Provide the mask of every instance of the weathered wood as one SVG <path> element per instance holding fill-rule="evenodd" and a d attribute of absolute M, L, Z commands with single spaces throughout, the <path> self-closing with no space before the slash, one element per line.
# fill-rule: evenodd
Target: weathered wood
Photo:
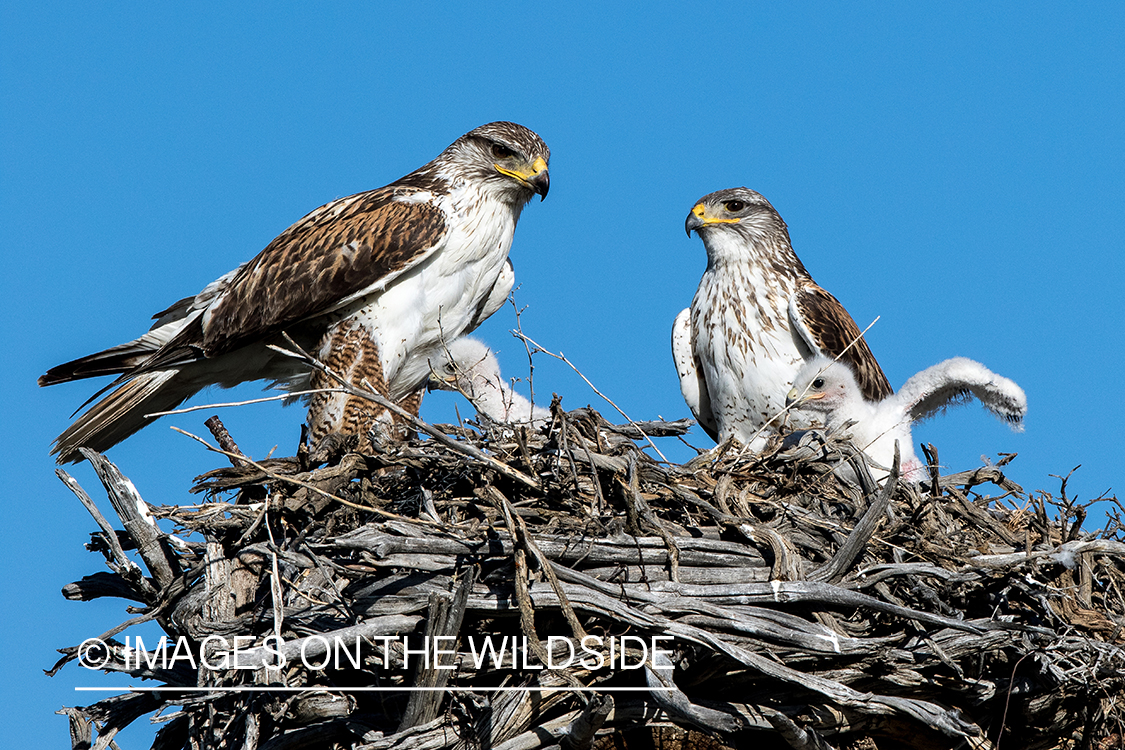
<path fill-rule="evenodd" d="M 62 592 L 65 599 L 76 601 L 88 601 L 103 597 L 116 597 L 145 603 L 144 599 L 124 577 L 117 573 L 98 572 L 84 577 L 80 581 L 71 583 L 63 587 Z"/>
<path fill-rule="evenodd" d="M 238 457 L 245 455 L 238 446 L 231 435 L 217 415 L 214 415 L 206 420 L 204 424 L 210 431 L 221 449 L 226 452 L 232 465 L 236 467 L 248 465 Z"/>
<path fill-rule="evenodd" d="M 57 469 L 56 474 L 76 496 L 102 530 L 102 537 L 107 543 L 112 559 L 111 568 L 134 588 L 135 594 L 132 598 L 151 603 L 157 598 L 156 589 L 135 563 L 126 556 L 115 531 L 98 509 L 92 500 L 72 476 L 62 469 Z"/>
<path fill-rule="evenodd" d="M 567 727 L 560 741 L 561 750 L 589 750 L 592 746 L 597 733 L 614 707 L 613 697 L 609 695 L 594 695 L 580 713 Z"/>
<path fill-rule="evenodd" d="M 892 467 L 884 486 L 852 530 L 844 544 L 840 546 L 831 560 L 824 566 L 809 575 L 810 580 L 831 583 L 838 581 L 853 568 L 854 561 L 863 551 L 886 511 L 900 477 L 900 462 L 899 447 L 896 441 Z"/>
<path fill-rule="evenodd" d="M 416 692 L 411 695 L 398 728 L 399 732 L 431 721 L 437 716 L 443 696 L 439 688 L 444 688 L 450 678 L 456 647 L 436 653 L 433 658 L 418 663 L 412 681 L 413 686 L 433 689 L 428 692 Z M 475 567 L 466 567 L 461 569 L 454 592 L 449 596 L 431 594 L 424 636 L 427 642 L 436 644 L 439 638 L 454 641 L 458 638 L 475 578 Z"/>
<path fill-rule="evenodd" d="M 681 466 L 657 463 L 629 438 L 659 433 L 660 425 L 615 428 L 590 409 L 569 414 L 556 407 L 550 428 L 514 431 L 496 423 L 430 429 L 448 438 L 389 444 L 372 456 L 347 455 L 336 465 L 311 470 L 299 459 L 248 460 L 206 474 L 195 489 L 241 493 L 238 502 L 152 509 L 103 456 L 99 474 L 127 531 L 117 532 L 71 477 L 59 473 L 99 523 L 92 549 L 104 555 L 111 571 L 87 577 L 63 589 L 70 599 L 116 596 L 148 605 L 144 614 L 109 631 L 107 670 L 168 687 L 293 688 L 293 692 L 165 692 L 112 698 L 69 710 L 75 746 L 108 740 L 147 710 L 180 711 L 158 733 L 156 747 L 324 747 L 411 750 L 474 747 L 517 749 L 617 747 L 610 739 L 649 723 L 657 737 L 679 725 L 674 741 L 740 748 L 766 732 L 796 748 L 849 747 L 862 738 L 987 748 L 1001 730 L 998 707 L 1012 695 L 1001 746 L 1047 749 L 1072 736 L 1106 737 L 1125 711 L 1113 698 L 1125 690 L 1125 523 L 1094 537 L 1076 529 L 1081 509 L 1073 501 L 1024 496 L 995 466 L 944 478 L 934 472 L 921 487 L 893 480 L 876 487 L 859 452 L 834 433 L 804 432 L 753 456 L 728 446 Z M 162 667 L 156 650 L 132 653 L 113 638 L 134 624 L 152 619 L 208 665 Z M 437 635 L 457 636 L 452 672 L 419 662 L 418 645 Z M 604 661 L 542 669 L 587 635 L 599 638 L 588 653 Z M 508 638 L 521 662 L 494 663 L 480 650 L 483 637 Z M 631 636 L 616 656 L 649 660 L 633 671 L 607 665 L 609 637 Z M 671 656 L 649 654 L 645 639 L 660 638 Z M 156 518 L 178 527 L 175 538 L 159 530 Z M 135 542 L 147 572 L 126 554 Z M 1000 488 L 1000 498 L 980 494 L 987 482 Z M 68 647 L 56 670 L 75 658 L 77 649 Z M 533 688 L 524 692 L 483 692 L 494 687 Z"/>
<path fill-rule="evenodd" d="M 386 533 L 375 527 L 366 527 L 332 540 L 331 547 L 366 550 L 379 559 L 389 559 L 394 555 L 407 555 L 422 553 L 443 557 L 476 556 L 491 554 L 511 555 L 513 550 L 510 534 L 499 530 L 494 539 L 460 539 L 453 536 L 425 536 L 408 538 Z M 668 561 L 668 551 L 661 537 L 636 537 L 623 535 L 600 539 L 543 534 L 537 536 L 537 546 L 550 560 L 566 564 L 582 563 L 586 564 L 665 565 Z M 679 537 L 677 541 L 681 566 L 704 567 L 768 567 L 760 553 L 754 548 L 746 545 L 712 540 Z"/>
<path fill-rule="evenodd" d="M 137 549 L 154 579 L 157 586 L 161 588 L 168 586 L 182 571 L 166 535 L 157 526 L 148 506 L 137 491 L 132 482 L 101 454 L 81 447 L 78 451 L 87 459 L 104 486 L 111 503 L 124 524 L 125 528 L 136 544 Z"/>

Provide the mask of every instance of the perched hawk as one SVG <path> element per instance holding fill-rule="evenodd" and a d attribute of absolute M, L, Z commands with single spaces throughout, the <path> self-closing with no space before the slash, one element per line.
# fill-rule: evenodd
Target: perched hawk
<path fill-rule="evenodd" d="M 502 377 L 499 363 L 495 355 L 485 343 L 471 337 L 462 337 L 448 345 L 431 364 L 433 369 L 430 380 L 430 387 L 445 390 L 457 390 L 468 398 L 479 412 L 497 422 L 506 423 L 530 423 L 536 427 L 546 424 L 551 418 L 550 409 L 534 405 L 526 398 L 515 392 Z"/>
<path fill-rule="evenodd" d="M 470 332 L 502 305 L 514 281 L 508 255 L 520 211 L 534 195 L 547 196 L 549 150 L 537 134 L 515 123 L 495 122 L 480 127 L 457 139 L 433 161 L 386 187 L 332 201 L 312 212 L 282 233 L 252 260 L 158 314 L 151 330 L 135 340 L 54 368 L 39 379 L 40 386 L 106 374 L 118 375 L 108 396 L 97 402 L 58 437 L 53 451 L 60 461 L 79 461 L 78 446 L 103 451 L 153 421 L 147 414 L 170 410 L 205 387 L 264 379 L 293 391 L 335 386 L 330 378 L 266 347 L 286 333 L 351 383 L 371 382 L 382 394 L 416 412 L 429 372 L 429 360 L 437 355 L 443 342 Z M 390 416 L 367 401 L 336 393 L 312 396 L 308 416 L 314 453 L 349 435 L 359 451 L 369 447 L 369 435 Z"/>
<path fill-rule="evenodd" d="M 818 354 L 841 357 L 854 368 L 865 398 L 876 401 L 891 394 L 890 385 L 852 318 L 834 297 L 815 283 L 793 251 L 785 223 L 765 197 L 747 188 L 733 188 L 705 195 L 690 211 L 685 225 L 689 237 L 693 230 L 702 238 L 709 261 L 691 305 L 677 316 L 672 330 L 672 347 L 683 396 L 702 428 L 719 443 L 734 437 L 754 451 L 763 448 L 768 436 L 763 428 L 784 413 L 785 397 L 803 360 Z"/>
<path fill-rule="evenodd" d="M 1027 409 L 1026 395 L 1016 383 L 992 372 L 979 363 L 963 357 L 951 358 L 911 376 L 897 393 L 876 402 L 864 400 L 851 368 L 844 364 L 818 355 L 808 361 L 798 373 L 788 397 L 793 409 L 817 415 L 827 429 L 849 420 L 857 422 L 852 428 L 852 442 L 878 464 L 889 468 L 893 462 L 895 441 L 899 443 L 901 475 L 907 479 L 916 482 L 924 477 L 923 466 L 914 453 L 911 429 L 913 423 L 929 417 L 950 405 L 976 398 L 989 410 L 1020 432 Z M 876 469 L 873 474 L 877 480 L 886 477 L 887 471 Z"/>

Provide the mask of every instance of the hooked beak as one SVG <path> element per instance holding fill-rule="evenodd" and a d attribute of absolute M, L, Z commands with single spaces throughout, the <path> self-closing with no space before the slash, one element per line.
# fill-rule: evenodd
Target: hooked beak
<path fill-rule="evenodd" d="M 426 382 L 426 391 L 431 392 L 434 390 L 456 390 L 455 384 L 456 380 L 456 376 L 440 376 L 432 371 Z"/>
<path fill-rule="evenodd" d="M 538 157 L 532 165 L 534 171 L 527 180 L 536 193 L 541 196 L 541 202 L 545 199 L 549 191 L 549 173 L 546 161 L 542 157 Z"/>
<path fill-rule="evenodd" d="M 696 214 L 695 210 L 701 207 L 697 206 L 688 216 L 685 222 L 685 230 L 688 236 L 690 237 L 693 230 L 697 230 L 704 226 L 704 223 L 700 216 Z"/>
<path fill-rule="evenodd" d="M 693 207 L 686 220 L 685 225 L 685 230 L 689 237 L 692 231 L 698 231 L 703 227 L 715 224 L 734 223 L 739 223 L 740 219 L 736 218 L 727 219 L 709 216 L 703 203 L 698 203 Z"/>
<path fill-rule="evenodd" d="M 495 163 L 494 168 L 499 172 L 516 180 L 526 186 L 531 188 L 535 193 L 540 195 L 542 201 L 547 196 L 549 189 L 549 175 L 547 163 L 542 157 L 538 157 L 532 164 L 529 172 L 507 169 Z"/>
<path fill-rule="evenodd" d="M 786 407 L 798 406 L 808 402 L 823 399 L 826 394 L 822 391 L 807 394 L 802 397 L 797 388 L 793 386 L 788 393 L 786 399 Z"/>

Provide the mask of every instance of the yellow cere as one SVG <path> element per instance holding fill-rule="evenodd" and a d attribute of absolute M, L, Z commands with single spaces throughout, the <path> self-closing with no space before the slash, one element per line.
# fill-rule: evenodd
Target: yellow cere
<path fill-rule="evenodd" d="M 526 184 L 528 181 L 528 175 L 516 170 L 511 170 L 504 168 L 497 164 L 494 164 L 494 168 L 500 173 L 513 178 Z"/>
<path fill-rule="evenodd" d="M 739 223 L 740 219 L 736 218 L 726 219 L 708 216 L 704 204 L 698 203 L 693 208 L 691 212 L 702 220 L 705 225 L 721 223 Z"/>

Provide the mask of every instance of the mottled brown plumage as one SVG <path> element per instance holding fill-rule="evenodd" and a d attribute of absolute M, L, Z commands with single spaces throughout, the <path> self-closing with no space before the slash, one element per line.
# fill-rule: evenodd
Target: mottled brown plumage
<path fill-rule="evenodd" d="M 803 361 L 817 353 L 831 357 L 842 355 L 863 378 L 865 397 L 879 399 L 891 393 L 890 385 L 853 320 L 833 296 L 817 285 L 793 251 L 785 222 L 764 197 L 748 188 L 734 188 L 706 195 L 695 204 L 684 225 L 689 235 L 694 230 L 703 240 L 709 261 L 691 305 L 678 315 L 673 328 L 672 347 L 682 392 L 698 423 L 717 441 L 735 438 L 754 449 L 762 448 L 769 433 L 785 416 L 785 397 Z"/>
<path fill-rule="evenodd" d="M 418 195 L 417 189 L 390 186 L 337 201 L 304 217 L 267 246 L 251 263 L 246 264 L 211 313 L 213 321 L 204 336 L 203 351 L 209 357 L 238 348 L 247 341 L 275 333 L 298 320 L 343 307 L 348 299 L 380 281 L 387 283 L 425 257 L 444 240 L 447 231 L 445 214 L 433 204 L 395 202 L 403 197 Z"/>
<path fill-rule="evenodd" d="M 250 261 L 160 313 L 149 332 L 133 341 L 53 368 L 38 381 L 45 385 L 104 374 L 118 374 L 112 392 L 75 421 L 55 442 L 60 460 L 77 460 L 79 445 L 103 451 L 152 421 L 151 412 L 171 409 L 209 384 L 229 387 L 248 380 L 272 380 L 296 392 L 309 388 L 309 369 L 267 348 L 285 332 L 323 359 L 340 362 L 352 383 L 368 376 L 381 380 L 384 393 L 393 400 L 415 403 L 428 375 L 428 361 L 442 342 L 468 333 L 502 304 L 514 282 L 507 256 L 521 209 L 534 194 L 547 195 L 549 150 L 535 133 L 514 123 L 498 122 L 479 127 L 458 139 L 430 163 L 386 187 L 339 199 L 320 207 L 287 229 Z M 366 433 L 380 420 L 355 402 L 335 413 L 329 401 L 314 401 L 309 423 L 314 435 Z"/>
<path fill-rule="evenodd" d="M 358 437 L 353 449 L 360 452 L 369 452 L 372 446 L 371 436 L 379 419 L 389 423 L 389 414 L 354 395 L 332 391 L 339 388 L 337 381 L 326 373 L 318 371 L 311 375 L 311 387 L 319 391 L 310 397 L 308 417 L 310 443 L 327 451 L 327 438 L 332 435 L 353 435 Z M 323 361 L 325 365 L 348 382 L 361 386 L 365 383 L 382 395 L 386 395 L 387 387 L 378 350 L 367 333 L 363 328 L 336 326 L 327 334 L 318 349 L 329 352 Z"/>
<path fill-rule="evenodd" d="M 839 301 L 827 291 L 814 284 L 806 284 L 796 294 L 794 301 L 798 314 L 821 351 L 847 364 L 855 374 L 864 398 L 870 401 L 878 401 L 892 394 L 892 389 L 886 376 L 879 365 L 857 325 Z"/>

